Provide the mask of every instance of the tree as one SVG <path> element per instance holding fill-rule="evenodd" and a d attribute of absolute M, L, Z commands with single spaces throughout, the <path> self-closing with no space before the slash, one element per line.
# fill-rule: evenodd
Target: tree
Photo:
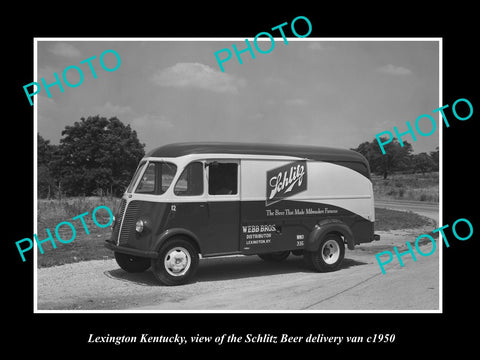
<path fill-rule="evenodd" d="M 73 126 L 66 126 L 62 133 L 62 137 L 58 150 L 59 158 L 54 165 L 57 176 L 61 182 L 62 190 L 69 196 L 81 195 L 92 195 L 100 190 L 104 193 L 111 192 L 116 195 L 120 195 L 128 184 L 140 160 L 145 155 L 144 148 L 145 144 L 140 143 L 136 133 L 129 125 L 125 125 L 115 117 L 108 119 L 97 115 L 86 119 L 82 117 L 80 122 L 75 122 Z"/>
<path fill-rule="evenodd" d="M 420 171 L 423 175 L 425 172 L 429 172 L 434 170 L 436 165 L 434 161 L 431 156 L 424 152 L 412 156 L 414 157 L 413 158 L 413 164 L 414 170 L 415 172 Z"/>
<path fill-rule="evenodd" d="M 38 197 L 43 198 L 49 198 L 54 195 L 55 185 L 55 179 L 54 174 L 51 169 L 51 164 L 55 157 L 55 154 L 57 150 L 57 146 L 51 145 L 49 140 L 45 140 L 38 132 L 37 137 L 37 191 Z"/>
<path fill-rule="evenodd" d="M 435 149 L 435 151 L 431 151 L 429 154 L 430 157 L 433 161 L 435 165 L 433 169 L 433 171 L 438 171 L 439 169 L 439 148 L 438 145 Z"/>
<path fill-rule="evenodd" d="M 375 139 L 371 142 L 366 142 L 362 143 L 356 148 L 350 149 L 360 153 L 367 158 L 372 172 L 382 174 L 384 179 L 387 179 L 389 173 L 393 171 L 404 170 L 410 167 L 411 155 L 413 148 L 411 144 L 406 141 L 403 142 L 403 148 L 395 137 L 392 141 L 384 146 L 385 154 L 383 154 L 377 140 Z M 386 142 L 386 138 L 381 138 L 382 142 Z"/>

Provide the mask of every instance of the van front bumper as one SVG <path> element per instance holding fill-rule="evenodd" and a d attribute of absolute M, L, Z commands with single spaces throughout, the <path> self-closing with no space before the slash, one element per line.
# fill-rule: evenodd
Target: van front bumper
<path fill-rule="evenodd" d="M 158 257 L 158 253 L 154 251 L 149 251 L 136 249 L 128 247 L 122 246 L 118 246 L 114 244 L 108 240 L 106 240 L 104 244 L 106 248 L 115 252 L 126 254 L 139 257 L 148 258 L 156 258 Z"/>

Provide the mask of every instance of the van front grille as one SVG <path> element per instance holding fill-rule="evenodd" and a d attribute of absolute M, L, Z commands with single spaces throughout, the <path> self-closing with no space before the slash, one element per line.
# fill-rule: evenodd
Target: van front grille
<path fill-rule="evenodd" d="M 112 233 L 112 241 L 116 242 L 118 246 L 118 237 L 122 221 L 125 208 L 126 204 L 126 200 L 122 198 L 120 205 L 116 214 L 115 224 L 114 225 Z"/>
<path fill-rule="evenodd" d="M 119 238 L 118 245 L 123 245 L 128 244 L 130 237 L 135 236 L 135 224 L 138 216 L 139 208 L 139 201 L 131 201 L 128 205 L 127 209 L 126 209 L 124 218 L 121 225 L 121 229 Z"/>

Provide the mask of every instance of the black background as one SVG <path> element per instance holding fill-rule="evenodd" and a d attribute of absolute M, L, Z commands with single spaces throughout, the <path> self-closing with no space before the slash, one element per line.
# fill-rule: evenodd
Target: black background
<path fill-rule="evenodd" d="M 396 333 L 396 341 L 392 344 L 313 344 L 291 345 L 279 344 L 262 346 L 269 352 L 293 350 L 301 356 L 319 356 L 351 350 L 356 354 L 413 355 L 422 350 L 430 355 L 445 349 L 462 348 L 464 353 L 474 345 L 476 329 L 473 316 L 476 312 L 477 256 L 480 227 L 473 205 L 478 199 L 477 191 L 476 126 L 480 111 L 477 82 L 479 78 L 477 44 L 474 30 L 478 30 L 478 19 L 474 18 L 475 8 L 457 3 L 422 9 L 415 4 L 401 3 L 384 3 L 379 7 L 361 4 L 353 6 L 342 3 L 337 7 L 321 5 L 298 7 L 276 4 L 266 11 L 260 11 L 258 5 L 223 3 L 218 5 L 202 4 L 195 8 L 185 3 L 178 9 L 165 7 L 162 3 L 148 5 L 113 3 L 104 9 L 89 3 L 56 6 L 52 3 L 34 5 L 24 9 L 9 9 L 13 22 L 1 24 L 4 36 L 3 73 L 8 82 L 3 87 L 4 110 L 3 151 L 3 226 L 5 235 L 2 249 L 7 265 L 2 273 L 8 287 L 2 292 L 5 312 L 3 344 L 23 353 L 26 347 L 54 358 L 107 352 L 114 356 L 125 353 L 126 348 L 134 350 L 138 356 L 163 356 L 175 351 L 193 350 L 197 354 L 210 354 L 234 351 L 259 356 L 258 346 L 249 344 L 217 346 L 213 343 L 180 347 L 176 345 L 145 344 L 121 345 L 87 343 L 89 333 L 138 336 L 142 333 L 217 336 L 227 332 L 239 335 L 263 333 L 307 336 L 311 333 L 338 336 L 367 336 L 377 333 Z M 451 247 L 443 250 L 443 314 L 128 314 L 33 314 L 33 256 L 22 264 L 14 242 L 33 235 L 33 109 L 26 100 L 22 86 L 33 81 L 33 37 L 250 37 L 300 15 L 306 16 L 312 23 L 313 31 L 310 37 L 443 37 L 443 104 L 451 105 L 459 98 L 467 98 L 474 106 L 473 118 L 463 122 L 455 120 L 449 110 L 450 128 L 443 128 L 443 224 L 451 224 L 459 218 L 468 218 L 474 225 L 474 236 L 467 241 L 450 240 Z"/>

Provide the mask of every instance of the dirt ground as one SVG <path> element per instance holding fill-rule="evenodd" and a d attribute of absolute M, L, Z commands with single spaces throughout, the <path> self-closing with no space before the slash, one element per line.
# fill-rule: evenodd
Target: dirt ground
<path fill-rule="evenodd" d="M 277 311 L 368 310 L 407 310 L 435 311 L 439 309 L 439 249 L 429 256 L 416 256 L 415 262 L 410 255 L 402 256 L 405 267 L 401 267 L 397 259 L 385 266 L 386 274 L 382 273 L 374 255 L 397 246 L 399 250 L 406 249 L 405 241 L 414 241 L 419 235 L 432 231 L 432 226 L 416 229 L 382 232 L 380 241 L 358 246 L 352 251 L 347 249 L 343 264 L 339 270 L 329 273 L 316 273 L 305 268 L 301 257 L 292 256 L 280 263 L 268 263 L 255 256 L 242 256 L 202 259 L 194 282 L 183 286 L 171 287 L 160 285 L 149 270 L 140 274 L 131 274 L 121 270 L 114 260 L 97 260 L 37 269 L 37 310 L 84 310 L 164 311 L 168 310 L 215 311 Z M 429 253 L 432 243 L 422 245 L 422 252 Z"/>

